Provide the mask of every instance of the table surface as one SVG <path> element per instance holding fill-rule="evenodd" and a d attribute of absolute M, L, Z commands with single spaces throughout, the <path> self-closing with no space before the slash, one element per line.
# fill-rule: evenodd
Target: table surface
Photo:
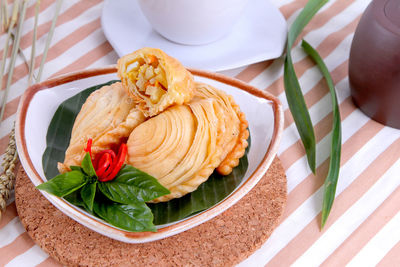
<path fill-rule="evenodd" d="M 302 36 L 317 49 L 325 61 L 335 82 L 340 105 L 343 132 L 341 169 L 334 206 L 323 232 L 319 227 L 322 198 L 322 185 L 328 169 L 332 117 L 329 91 L 317 68 L 298 46 L 292 51 L 295 65 L 316 132 L 317 144 L 317 174 L 313 175 L 307 165 L 305 154 L 287 105 L 284 92 L 282 59 L 257 63 L 246 67 L 223 72 L 279 96 L 285 108 L 285 123 L 283 137 L 278 154 L 285 168 L 288 180 L 288 203 L 281 223 L 266 243 L 239 266 L 285 266 L 289 265 L 306 266 L 322 265 L 327 266 L 341 266 L 347 264 L 355 266 L 393 266 L 400 261 L 400 178 L 400 131 L 380 124 L 368 118 L 354 106 L 350 96 L 348 81 L 348 57 L 353 34 L 361 16 L 370 0 L 331 0 L 314 18 L 303 32 Z M 75 70 L 114 64 L 118 58 L 102 32 L 100 19 L 103 3 L 99 0 L 74 1 L 64 1 L 49 51 L 43 75 L 43 79 Z M 0 223 L 0 266 L 59 266 L 29 238 L 18 218 L 13 198 L 11 198 L 6 211 Z M 27 85 L 27 69 L 22 59 L 18 57 L 6 108 L 5 117 L 0 126 L 0 154 L 4 153 L 8 140 L 8 135 L 12 128 L 19 99 Z M 55 8 L 54 0 L 42 0 L 38 32 L 37 50 L 42 52 Z M 33 31 L 34 1 L 30 1 L 20 45 L 26 58 L 30 58 Z M 272 0 L 282 13 L 290 25 L 307 0 Z M 0 36 L 0 47 L 4 46 L 5 34 Z M 36 60 L 38 66 L 42 55 L 38 53 Z"/>

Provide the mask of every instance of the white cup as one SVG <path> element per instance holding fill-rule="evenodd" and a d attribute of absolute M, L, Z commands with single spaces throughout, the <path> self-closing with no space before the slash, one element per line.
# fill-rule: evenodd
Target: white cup
<path fill-rule="evenodd" d="M 218 40 L 231 31 L 235 23 L 240 19 L 248 0 L 138 0 L 142 11 L 154 29 L 164 37 L 172 41 L 183 44 L 194 45 L 206 44 Z"/>

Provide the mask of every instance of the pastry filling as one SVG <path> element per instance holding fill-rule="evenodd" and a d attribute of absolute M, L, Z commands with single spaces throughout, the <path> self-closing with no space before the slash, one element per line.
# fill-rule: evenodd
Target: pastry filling
<path fill-rule="evenodd" d="M 149 99 L 153 103 L 158 103 L 163 95 L 167 93 L 167 88 L 168 88 L 164 70 L 161 67 L 159 63 L 157 58 L 153 55 L 146 56 L 148 57 L 138 59 L 129 66 L 128 72 L 128 76 L 131 82 L 135 87 L 137 92 L 144 98 Z"/>

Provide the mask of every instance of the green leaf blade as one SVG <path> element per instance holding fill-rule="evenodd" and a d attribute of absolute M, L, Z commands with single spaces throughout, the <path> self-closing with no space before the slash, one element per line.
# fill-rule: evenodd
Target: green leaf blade
<path fill-rule="evenodd" d="M 113 201 L 124 204 L 129 204 L 134 203 L 139 201 L 146 202 L 150 201 L 161 196 L 166 195 L 170 193 L 170 191 L 162 186 L 155 178 L 129 165 L 125 165 L 120 171 L 115 179 L 109 182 L 99 183 L 99 188 L 103 194 Z"/>
<path fill-rule="evenodd" d="M 77 171 L 84 172 L 82 168 L 83 167 L 77 166 L 70 166 L 70 169 L 73 171 Z"/>
<path fill-rule="evenodd" d="M 285 61 L 284 66 L 284 80 L 285 92 L 289 108 L 293 117 L 295 123 L 301 139 L 305 149 L 309 166 L 313 173 L 315 173 L 316 165 L 316 146 L 315 135 L 311 119 L 299 84 L 289 52 Z"/>
<path fill-rule="evenodd" d="M 79 189 L 86 184 L 86 176 L 82 173 L 78 171 L 73 171 L 58 175 L 52 179 L 48 181 L 37 186 L 37 189 L 45 191 L 59 197 L 63 197 Z"/>
<path fill-rule="evenodd" d="M 333 204 L 335 198 L 337 183 L 339 176 L 340 167 L 341 149 L 341 139 L 342 141 L 340 111 L 339 107 L 336 93 L 333 81 L 331 77 L 328 69 L 322 59 L 318 53 L 310 44 L 303 40 L 302 45 L 303 48 L 310 57 L 315 61 L 327 82 L 330 91 L 333 110 L 333 123 L 332 128 L 331 151 L 330 157 L 329 168 L 327 176 L 324 183 L 324 196 L 323 200 L 322 209 L 321 230 L 323 228 L 326 222 Z"/>
<path fill-rule="evenodd" d="M 306 152 L 308 163 L 312 172 L 315 174 L 316 164 L 316 147 L 315 134 L 311 120 L 298 79 L 295 72 L 291 56 L 291 51 L 293 44 L 304 28 L 323 5 L 329 1 L 327 0 L 309 0 L 291 26 L 288 33 L 287 48 L 287 52 L 284 65 L 284 80 L 285 92 L 289 108 L 291 112 Z"/>
<path fill-rule="evenodd" d="M 142 202 L 138 202 L 130 205 L 105 202 L 94 202 L 94 211 L 98 216 L 111 224 L 120 228 L 126 230 L 134 232 L 141 232 L 148 231 L 155 232 L 156 229 L 153 223 L 153 215 L 150 209 Z"/>
<path fill-rule="evenodd" d="M 85 206 L 91 212 L 93 211 L 93 207 L 95 198 L 97 183 L 98 182 L 93 182 L 95 183 L 89 183 L 83 186 L 80 192 L 81 197 Z"/>
<path fill-rule="evenodd" d="M 96 172 L 92 163 L 92 161 L 89 153 L 87 152 L 84 157 L 84 158 L 81 163 L 83 171 L 90 177 L 95 177 L 97 178 Z"/>
<path fill-rule="evenodd" d="M 76 206 L 80 207 L 85 208 L 85 205 L 81 197 L 80 192 L 81 191 L 77 190 L 63 197 L 66 200 L 70 203 Z"/>
<path fill-rule="evenodd" d="M 287 51 L 290 51 L 295 41 L 301 32 L 313 17 L 320 9 L 324 5 L 329 1 L 327 0 L 309 0 L 303 9 L 295 20 L 290 28 L 288 35 L 287 47 Z"/>

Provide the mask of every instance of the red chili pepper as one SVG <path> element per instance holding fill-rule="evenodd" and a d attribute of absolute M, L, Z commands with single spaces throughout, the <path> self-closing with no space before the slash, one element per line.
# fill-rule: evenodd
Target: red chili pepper
<path fill-rule="evenodd" d="M 114 161 L 113 161 L 109 168 L 104 172 L 103 177 L 105 179 L 110 175 L 116 165 L 117 160 L 116 160 Z"/>
<path fill-rule="evenodd" d="M 120 170 L 125 161 L 126 156 L 127 152 L 127 144 L 122 143 L 119 148 L 118 155 L 116 155 L 114 151 L 110 149 L 103 150 L 98 153 L 92 161 L 92 163 L 99 181 L 104 182 L 114 179 Z M 84 151 L 89 153 L 92 159 L 91 149 L 93 140 L 90 137 L 87 142 L 86 149 L 85 147 Z"/>
<path fill-rule="evenodd" d="M 101 158 L 104 154 L 109 154 L 111 158 L 111 162 L 113 162 L 115 160 L 116 156 L 115 152 L 112 150 L 110 149 L 106 149 L 108 150 L 103 150 L 96 154 L 95 158 L 94 158 L 93 162 L 92 162 L 95 169 L 99 168 L 99 162 Z"/>
<path fill-rule="evenodd" d="M 125 161 L 126 156 L 127 152 L 127 148 L 126 144 L 121 144 L 120 148 L 119 149 L 117 159 L 113 164 L 104 174 L 102 181 L 109 181 L 115 178 L 116 174 L 117 175 Z"/>
<path fill-rule="evenodd" d="M 114 151 L 110 149 L 105 149 L 107 150 L 103 150 L 99 152 L 96 156 L 99 156 L 97 155 L 102 156 L 103 154 L 107 154 L 106 153 L 110 155 L 112 160 L 114 160 L 116 157 L 116 155 Z"/>
<path fill-rule="evenodd" d="M 85 152 L 89 152 L 90 156 L 91 158 L 92 156 L 91 148 L 92 146 L 92 142 L 93 142 L 92 138 L 89 138 L 87 142 L 86 148 L 84 150 Z"/>
<path fill-rule="evenodd" d="M 98 166 L 96 170 L 96 173 L 100 180 L 104 172 L 111 166 L 112 162 L 111 157 L 109 153 L 104 153 L 101 157 L 98 163 Z"/>

